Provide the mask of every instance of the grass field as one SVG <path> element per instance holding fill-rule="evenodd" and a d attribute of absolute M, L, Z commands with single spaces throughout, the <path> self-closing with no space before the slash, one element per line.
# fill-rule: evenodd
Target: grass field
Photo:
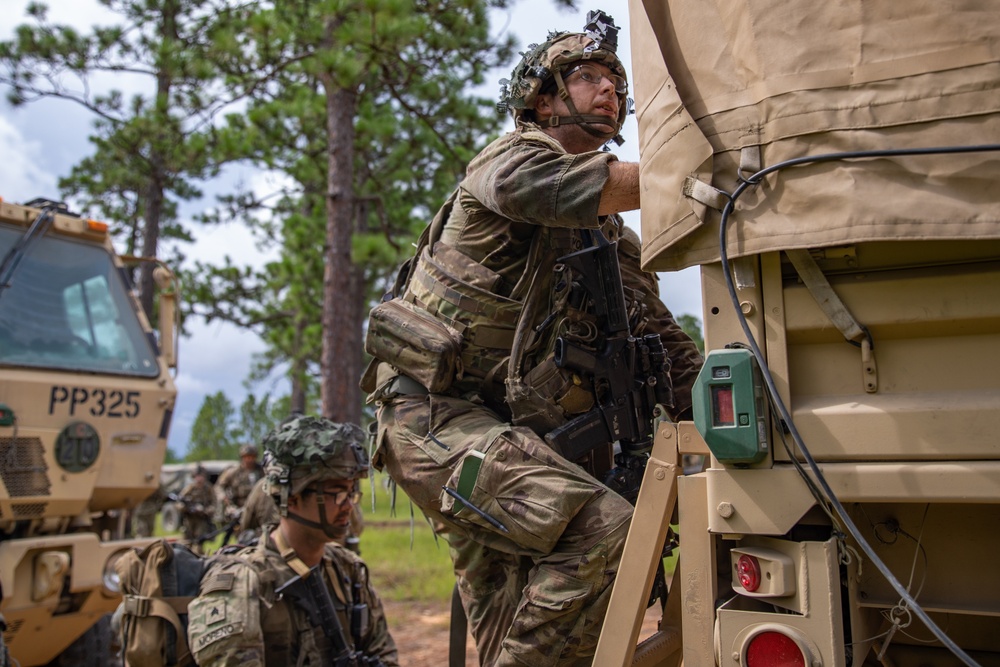
<path fill-rule="evenodd" d="M 373 478 L 375 490 L 375 507 L 373 512 L 371 497 L 371 483 L 367 480 L 362 481 L 365 497 L 360 501 L 365 524 L 360 543 L 361 553 L 370 570 L 373 583 L 383 599 L 405 601 L 449 601 L 454 584 L 454 579 L 447 543 L 441 539 L 437 539 L 422 513 L 400 491 L 396 499 L 394 516 L 391 512 L 391 499 L 385 482 L 386 476 L 376 473 Z"/>

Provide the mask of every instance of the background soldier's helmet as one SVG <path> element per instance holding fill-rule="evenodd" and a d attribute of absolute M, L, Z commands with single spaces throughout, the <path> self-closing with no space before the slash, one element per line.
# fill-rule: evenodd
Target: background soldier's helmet
<path fill-rule="evenodd" d="M 366 435 L 358 425 L 347 423 L 336 423 L 323 418 L 304 416 L 297 416 L 285 422 L 270 432 L 264 439 L 265 490 L 271 495 L 279 497 L 279 507 L 283 516 L 287 513 L 287 496 L 298 494 L 315 483 L 330 479 L 355 479 L 367 477 L 369 466 L 364 446 Z"/>
<path fill-rule="evenodd" d="M 258 450 L 256 446 L 252 444 L 245 444 L 240 447 L 239 452 L 239 456 L 241 457 L 249 455 L 256 457 L 258 456 Z"/>
<path fill-rule="evenodd" d="M 560 32 L 550 32 L 545 43 L 530 45 L 513 71 L 510 79 L 501 80 L 501 93 L 497 108 L 500 113 L 510 112 L 516 121 L 533 120 L 535 102 L 539 94 L 554 84 L 561 94 L 566 95 L 563 74 L 583 61 L 603 63 L 613 72 L 627 81 L 627 75 L 624 67 L 617 55 L 618 28 L 611 17 L 602 11 L 590 11 L 587 17 L 587 24 L 582 33 Z M 613 137 L 619 145 L 622 139 L 618 135 L 626 117 L 631 111 L 632 103 L 623 92 L 619 97 L 619 113 Z M 560 123 L 577 122 L 568 117 L 561 117 Z M 575 110 L 571 105 L 570 110 L 575 114 Z"/>

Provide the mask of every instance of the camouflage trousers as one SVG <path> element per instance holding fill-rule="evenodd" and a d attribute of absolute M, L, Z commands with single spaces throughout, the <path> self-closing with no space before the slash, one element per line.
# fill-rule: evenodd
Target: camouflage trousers
<path fill-rule="evenodd" d="M 482 665 L 547 667 L 591 664 L 622 553 L 632 509 L 626 501 L 556 453 L 532 431 L 507 424 L 485 407 L 462 399 L 433 395 L 399 396 L 379 408 L 379 445 L 373 463 L 382 466 L 428 517 L 449 543 L 460 592 Z M 484 518 L 441 489 L 466 489 L 466 499 L 496 522 Z M 467 457 L 481 458 L 473 486 L 462 474 Z"/>

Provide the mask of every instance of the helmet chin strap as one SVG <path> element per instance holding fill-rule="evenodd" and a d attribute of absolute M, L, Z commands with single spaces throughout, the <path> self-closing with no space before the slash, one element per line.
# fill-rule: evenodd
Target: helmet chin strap
<path fill-rule="evenodd" d="M 317 500 L 320 522 L 315 522 L 307 519 L 288 510 L 286 517 L 308 527 L 321 530 L 326 536 L 332 540 L 340 540 L 346 537 L 347 531 L 346 527 L 339 527 L 328 523 L 325 510 L 322 494 L 318 494 Z"/>

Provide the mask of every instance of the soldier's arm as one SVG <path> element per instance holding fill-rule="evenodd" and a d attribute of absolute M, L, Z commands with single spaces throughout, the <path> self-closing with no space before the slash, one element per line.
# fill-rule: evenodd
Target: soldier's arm
<path fill-rule="evenodd" d="M 232 499 L 234 483 L 238 469 L 238 466 L 232 466 L 224 471 L 219 477 L 215 486 L 216 495 L 222 503 L 224 508 L 228 509 L 235 506 Z"/>
<path fill-rule="evenodd" d="M 198 596 L 189 606 L 188 643 L 196 664 L 202 667 L 265 667 L 265 650 L 261 627 L 260 586 L 256 572 L 243 561 L 234 560 L 213 563 L 202 579 Z"/>
<path fill-rule="evenodd" d="M 610 162 L 609 167 L 609 176 L 601 192 L 598 214 L 602 216 L 634 210 L 640 208 L 639 163 L 635 162 Z"/>
<path fill-rule="evenodd" d="M 613 154 L 600 152 L 568 154 L 545 144 L 542 140 L 536 141 L 526 138 L 492 159 L 477 166 L 462 183 L 462 187 L 487 209 L 515 221 L 555 227 L 582 228 L 596 228 L 598 224 L 598 209 L 602 191 L 609 178 L 610 166 L 618 160 Z"/>

